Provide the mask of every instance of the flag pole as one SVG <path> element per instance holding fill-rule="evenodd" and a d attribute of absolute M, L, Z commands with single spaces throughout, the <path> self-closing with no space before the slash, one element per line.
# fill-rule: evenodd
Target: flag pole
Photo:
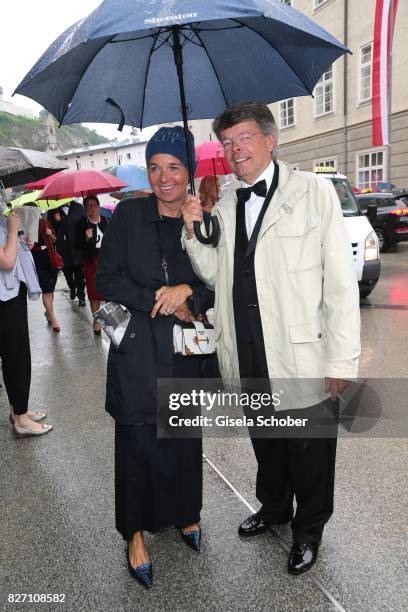
<path fill-rule="evenodd" d="M 393 42 L 394 20 L 394 0 L 390 0 L 390 11 L 389 34 L 389 38 L 388 42 L 389 48 L 388 77 L 388 99 L 387 103 L 388 117 L 388 135 L 387 158 L 387 181 L 391 184 L 392 159 L 391 161 L 392 155 L 392 52 Z"/>

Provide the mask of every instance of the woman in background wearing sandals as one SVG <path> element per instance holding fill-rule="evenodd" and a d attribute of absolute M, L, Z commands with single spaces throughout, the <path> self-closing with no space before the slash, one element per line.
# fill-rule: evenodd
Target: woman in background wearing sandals
<path fill-rule="evenodd" d="M 28 248 L 24 242 L 18 235 L 20 220 L 15 212 L 11 211 L 7 220 L 0 212 L 0 356 L 2 363 L 3 378 L 10 406 L 10 421 L 17 437 L 39 436 L 47 433 L 52 430 L 52 426 L 38 423 L 47 416 L 44 412 L 28 410 L 28 405 L 31 377 L 31 360 L 28 327 L 27 310 L 27 296 L 33 300 L 39 299 L 41 293 L 33 260 Z"/>

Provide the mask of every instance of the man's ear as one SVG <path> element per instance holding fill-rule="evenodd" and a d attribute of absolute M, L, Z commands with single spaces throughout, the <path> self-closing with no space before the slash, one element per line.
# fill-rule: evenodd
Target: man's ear
<path fill-rule="evenodd" d="M 266 140 L 269 151 L 272 153 L 276 144 L 276 140 L 274 136 L 271 134 L 267 134 L 266 136 Z"/>

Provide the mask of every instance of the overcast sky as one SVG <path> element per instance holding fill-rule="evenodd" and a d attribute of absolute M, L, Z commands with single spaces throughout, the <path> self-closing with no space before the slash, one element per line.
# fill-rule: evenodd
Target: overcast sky
<path fill-rule="evenodd" d="M 0 59 L 0 84 L 4 91 L 4 99 L 32 109 L 36 114 L 43 108 L 24 96 L 11 96 L 14 90 L 29 70 L 50 44 L 65 30 L 71 25 L 89 14 L 100 4 L 102 0 L 0 0 L 1 4 Z M 129 129 L 125 127 L 122 133 L 118 132 L 115 126 L 104 124 L 87 124 L 88 127 L 94 128 L 100 133 L 110 138 L 118 137 L 120 139 L 128 135 Z"/>

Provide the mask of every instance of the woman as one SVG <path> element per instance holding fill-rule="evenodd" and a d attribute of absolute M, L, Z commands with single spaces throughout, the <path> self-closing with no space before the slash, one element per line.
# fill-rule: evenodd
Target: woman
<path fill-rule="evenodd" d="M 82 263 L 84 271 L 86 287 L 92 314 L 98 310 L 103 299 L 96 290 L 94 281 L 96 269 L 96 265 L 99 255 L 103 237 L 108 221 L 106 217 L 100 215 L 100 204 L 97 196 L 89 196 L 84 199 L 84 205 L 86 216 L 78 221 L 75 226 L 76 238 L 76 247 L 82 251 Z M 93 321 L 93 329 L 95 334 L 100 336 L 101 330 L 99 323 Z"/>
<path fill-rule="evenodd" d="M 43 412 L 28 410 L 28 405 L 31 377 L 31 360 L 28 327 L 27 310 L 27 293 L 29 298 L 34 300 L 39 298 L 40 290 L 32 257 L 23 240 L 18 237 L 20 221 L 18 215 L 12 210 L 7 219 L 1 214 L 0 219 L 0 355 L 5 386 L 11 410 L 10 418 L 16 437 L 40 436 L 52 430 L 52 426 L 38 423 L 48 416 Z"/>
<path fill-rule="evenodd" d="M 199 190 L 199 196 L 200 202 L 204 211 L 211 213 L 212 210 L 219 197 L 219 181 L 217 176 L 208 175 L 203 177 L 200 183 Z"/>
<path fill-rule="evenodd" d="M 34 243 L 32 250 L 31 249 L 35 265 L 42 294 L 42 299 L 45 309 L 44 315 L 52 329 L 56 333 L 60 332 L 60 327 L 55 315 L 53 306 L 54 302 L 54 293 L 58 275 L 58 269 L 52 266 L 49 249 L 53 248 L 57 240 L 56 234 L 51 224 L 44 218 L 40 218 L 39 222 L 38 237 L 38 242 Z"/>
<path fill-rule="evenodd" d="M 106 408 L 115 420 L 115 475 L 116 527 L 128 543 L 126 548 L 129 570 L 132 576 L 147 587 L 152 585 L 151 564 L 143 541 L 143 530 L 154 532 L 170 526 L 178 526 L 185 542 L 197 551 L 200 547 L 201 532 L 199 524 L 202 501 L 202 470 L 201 439 L 158 439 L 156 425 L 157 378 L 201 378 L 202 356 L 186 357 L 173 354 L 173 325 L 176 320 L 190 321 L 213 305 L 213 294 L 197 278 L 181 245 L 182 216 L 181 208 L 186 199 L 188 176 L 185 136 L 182 127 L 160 128 L 145 147 L 149 181 L 154 194 L 147 199 L 127 199 L 118 205 L 105 235 L 97 270 L 96 281 L 97 289 L 105 298 L 125 305 L 132 315 L 125 335 L 117 351 L 112 345 L 109 351 Z M 194 139 L 189 133 L 190 147 L 194 152 Z"/>

